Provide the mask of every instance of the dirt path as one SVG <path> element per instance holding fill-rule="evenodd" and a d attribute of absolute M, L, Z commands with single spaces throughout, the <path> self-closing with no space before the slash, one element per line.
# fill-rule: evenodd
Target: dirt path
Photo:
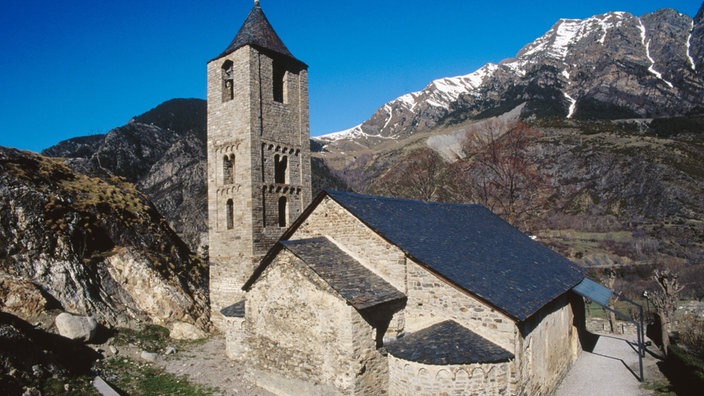
<path fill-rule="evenodd" d="M 640 395 L 648 395 L 652 393 L 641 388 L 641 383 L 638 379 L 639 373 L 639 366 L 638 355 L 635 349 L 635 335 L 630 336 L 600 335 L 593 352 L 583 351 L 579 358 L 557 390 L 555 396 L 582 396 L 617 395 L 623 396 Z M 652 381 L 663 377 L 656 364 L 658 360 L 648 352 L 643 360 L 645 381 Z"/>
<path fill-rule="evenodd" d="M 590 396 L 611 395 L 630 396 L 650 395 L 649 391 L 642 389 L 638 379 L 639 371 L 638 357 L 631 343 L 636 336 L 600 335 L 592 352 L 583 351 L 579 358 L 557 390 L 555 396 Z M 195 344 L 174 354 L 163 357 L 155 363 L 170 373 L 180 376 L 185 375 L 192 382 L 219 389 L 222 395 L 274 396 L 275 395 L 248 382 L 243 376 L 238 364 L 225 356 L 224 337 L 214 335 L 202 344 Z M 652 381 L 663 377 L 656 364 L 658 360 L 647 352 L 644 361 L 644 369 L 646 381 Z"/>
<path fill-rule="evenodd" d="M 221 395 L 275 396 L 273 394 L 246 381 L 243 376 L 238 364 L 225 356 L 224 336 L 212 336 L 202 344 L 194 344 L 186 349 L 164 357 L 155 363 L 171 373 L 179 376 L 183 375 L 187 376 L 190 382 L 221 389 Z"/>

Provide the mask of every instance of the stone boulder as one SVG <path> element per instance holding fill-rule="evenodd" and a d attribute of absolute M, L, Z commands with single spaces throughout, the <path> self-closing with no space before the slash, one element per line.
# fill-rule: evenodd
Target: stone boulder
<path fill-rule="evenodd" d="M 85 342 L 89 342 L 96 334 L 98 327 L 98 322 L 91 316 L 76 316 L 65 312 L 58 315 L 55 320 L 55 323 L 60 335 L 73 340 L 77 340 Z"/>
<path fill-rule="evenodd" d="M 183 322 L 175 322 L 172 327 L 170 333 L 170 337 L 174 339 L 183 340 L 194 340 L 203 339 L 207 337 L 207 333 L 201 329 L 192 324 Z"/>

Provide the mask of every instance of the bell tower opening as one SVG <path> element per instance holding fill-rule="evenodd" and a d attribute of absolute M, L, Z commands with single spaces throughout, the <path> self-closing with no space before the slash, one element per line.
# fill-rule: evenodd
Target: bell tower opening
<path fill-rule="evenodd" d="M 286 227 L 287 225 L 288 209 L 288 203 L 286 197 L 280 197 L 278 201 L 278 226 L 281 227 Z"/>
<path fill-rule="evenodd" d="M 222 85 L 222 101 L 226 102 L 234 99 L 234 89 L 233 62 L 230 60 L 226 60 L 223 64 L 221 69 Z"/>
<path fill-rule="evenodd" d="M 274 157 L 275 179 L 275 183 L 279 184 L 283 184 L 288 183 L 288 176 L 287 178 L 288 170 L 288 159 L 286 155 L 282 155 L 276 154 Z"/>
<path fill-rule="evenodd" d="M 273 100 L 280 103 L 286 103 L 286 94 L 285 85 L 286 69 L 282 66 L 280 62 L 275 61 L 272 66 L 273 70 L 272 82 L 273 96 Z"/>

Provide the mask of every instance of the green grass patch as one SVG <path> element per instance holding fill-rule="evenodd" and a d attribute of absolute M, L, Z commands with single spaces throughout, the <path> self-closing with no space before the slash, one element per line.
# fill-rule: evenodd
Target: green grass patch
<path fill-rule="evenodd" d="M 642 384 L 641 389 L 652 391 L 652 394 L 658 396 L 677 396 L 677 394 L 674 390 L 670 383 L 666 381 L 658 381 L 650 382 L 650 381 Z"/>
<path fill-rule="evenodd" d="M 103 377 L 109 384 L 125 394 L 134 395 L 166 395 L 199 396 L 218 395 L 222 393 L 219 389 L 193 384 L 188 381 L 186 377 L 173 375 L 159 368 L 154 367 L 147 363 L 140 363 L 124 357 L 112 357 L 101 362 L 100 370 L 104 373 Z"/>

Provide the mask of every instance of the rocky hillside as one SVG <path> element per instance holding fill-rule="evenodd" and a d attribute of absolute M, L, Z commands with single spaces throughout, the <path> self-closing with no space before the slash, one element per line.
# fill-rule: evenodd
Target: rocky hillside
<path fill-rule="evenodd" d="M 205 326 L 208 320 L 207 295 L 207 269 L 204 263 L 192 254 L 147 198 L 130 183 L 117 176 L 102 179 L 75 172 L 62 161 L 12 149 L 0 148 L 0 300 L 1 309 L 28 320 L 50 309 L 59 309 L 77 314 L 94 316 L 104 326 L 127 326 L 144 321 L 167 325 L 181 322 Z"/>
<path fill-rule="evenodd" d="M 175 99 L 166 102 L 143 114 L 135 117 L 126 125 L 113 129 L 108 134 L 68 139 L 41 152 L 45 156 L 71 158 L 69 165 L 77 171 L 94 176 L 119 176 L 136 185 L 156 206 L 159 211 L 168 220 L 170 225 L 189 245 L 194 251 L 207 242 L 203 236 L 207 229 L 205 172 L 206 102 L 199 99 Z"/>
<path fill-rule="evenodd" d="M 168 221 L 170 225 L 195 252 L 207 244 L 207 224 L 206 101 L 198 99 L 176 99 L 165 102 L 148 112 L 134 118 L 126 125 L 113 129 L 106 135 L 99 135 L 69 139 L 42 151 L 43 156 L 70 158 L 69 165 L 79 172 L 94 176 L 120 176 L 132 183 L 152 201 L 158 210 Z M 313 183 L 315 192 L 325 188 L 347 189 L 346 185 L 334 176 L 323 161 L 313 160 Z"/>
<path fill-rule="evenodd" d="M 581 20 L 560 20 L 544 35 L 526 46 L 512 59 L 505 60 L 498 64 L 488 64 L 468 75 L 434 81 L 421 91 L 404 95 L 382 106 L 366 121 L 352 129 L 320 137 L 334 151 L 344 144 L 346 151 L 355 146 L 370 147 L 390 139 L 404 138 L 442 124 L 452 124 L 467 119 L 479 119 L 501 114 L 524 104 L 522 117 L 560 117 L 579 120 L 598 119 L 651 118 L 681 116 L 704 111 L 701 98 L 704 94 L 704 25 L 702 11 L 693 19 L 669 8 L 639 17 L 624 12 L 612 12 Z"/>

